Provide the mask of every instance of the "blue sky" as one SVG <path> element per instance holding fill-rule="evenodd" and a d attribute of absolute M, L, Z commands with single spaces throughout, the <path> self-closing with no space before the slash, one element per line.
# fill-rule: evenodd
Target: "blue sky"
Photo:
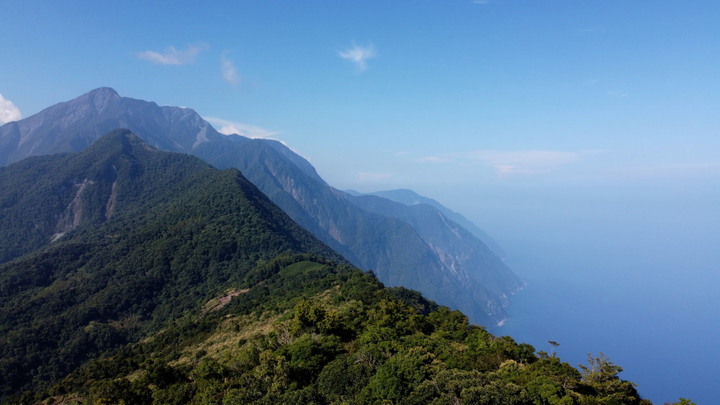
<path fill-rule="evenodd" d="M 496 0 L 154 1 L 68 1 L 0 0 L 0 120 L 17 119 L 102 86 L 114 87 L 122 96 L 193 108 L 219 128 L 234 129 L 247 136 L 279 138 L 309 160 L 332 186 L 365 191 L 409 187 L 460 211 L 495 236 L 508 253 L 509 265 L 528 281 L 585 292 L 586 306 L 544 287 L 533 291 L 545 303 L 557 302 L 560 308 L 546 310 L 563 330 L 540 336 L 532 323 L 523 323 L 521 299 L 513 330 L 542 350 L 547 339 L 562 341 L 558 353 L 575 365 L 598 346 L 626 369 L 626 377 L 640 383 L 641 393 L 662 404 L 684 396 L 712 402 L 718 355 L 700 350 L 720 338 L 718 279 L 720 263 L 720 3 L 714 0 Z M 585 313 L 586 308 L 613 308 L 606 314 Z M 573 317 L 590 320 L 587 326 L 575 324 Z M 665 328 L 659 338 L 655 331 L 660 321 Z M 643 357 L 636 355 L 653 346 L 653 352 Z M 571 307 L 574 317 L 562 316 Z"/>
<path fill-rule="evenodd" d="M 26 117 L 56 102 L 70 99 L 99 86 L 111 86 L 124 96 L 192 107 L 220 127 L 233 127 L 248 135 L 279 138 L 312 161 L 332 185 L 365 190 L 405 186 L 427 190 L 451 184 L 598 180 L 634 177 L 701 176 L 720 173 L 720 113 L 720 27 L 716 22 L 720 7 L 713 1 L 548 1 L 532 0 L 355 1 L 119 2 L 5 1 L 0 14 L 0 36 L 4 38 L 0 63 L 0 93 Z"/>

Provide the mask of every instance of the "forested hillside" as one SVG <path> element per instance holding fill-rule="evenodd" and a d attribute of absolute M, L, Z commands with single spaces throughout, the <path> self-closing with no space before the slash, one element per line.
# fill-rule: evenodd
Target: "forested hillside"
<path fill-rule="evenodd" d="M 494 337 L 479 326 L 470 325 L 464 315 L 424 300 L 418 293 L 400 288 L 386 289 L 375 278 L 349 266 L 308 256 L 283 256 L 248 273 L 242 289 L 207 302 L 156 335 L 89 362 L 42 394 L 25 393 L 25 401 L 43 400 L 49 403 L 204 404 L 563 404 L 643 404 L 631 382 L 624 381 L 617 375 L 622 369 L 603 356 L 591 358 L 588 366 L 577 370 L 561 360 L 507 337 Z"/>
<path fill-rule="evenodd" d="M 102 352 L 139 339 L 227 289 L 240 285 L 250 270 L 282 253 L 313 253 L 332 258 L 340 257 L 288 218 L 236 170 L 219 171 L 191 156 L 157 151 L 126 131 L 115 131 L 79 154 L 34 158 L 0 170 L 2 239 L 6 259 L 27 253 L 0 265 L 0 394 L 5 395 L 22 388 L 38 388 L 67 374 L 80 364 Z"/>

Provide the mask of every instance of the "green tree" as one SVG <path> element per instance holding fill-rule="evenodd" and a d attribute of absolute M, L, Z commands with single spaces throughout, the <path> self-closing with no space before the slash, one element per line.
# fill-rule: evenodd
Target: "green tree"
<path fill-rule="evenodd" d="M 696 405 L 694 402 L 686 398 L 682 398 L 681 396 L 678 401 L 671 403 L 667 403 L 664 405 Z"/>
<path fill-rule="evenodd" d="M 434 356 L 421 347 L 416 347 L 395 355 L 377 369 L 376 374 L 371 378 L 367 387 L 366 393 L 370 401 L 387 400 L 396 402 L 406 397 L 423 381 L 427 379 L 437 371 L 439 364 L 434 364 Z"/>
<path fill-rule="evenodd" d="M 581 383 L 593 389 L 597 395 L 599 403 L 604 404 L 633 404 L 640 403 L 640 399 L 635 387 L 634 383 L 620 379 L 618 375 L 623 369 L 609 360 L 602 352 L 598 357 L 588 356 L 588 365 L 580 365 L 582 378 Z"/>

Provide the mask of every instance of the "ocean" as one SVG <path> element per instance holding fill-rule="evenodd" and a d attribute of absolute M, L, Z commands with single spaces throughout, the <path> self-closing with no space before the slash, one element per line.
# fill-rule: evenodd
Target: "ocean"
<path fill-rule="evenodd" d="M 699 184 L 693 187 L 612 188 L 589 190 L 537 190 L 514 203 L 519 194 L 487 204 L 484 216 L 478 221 L 506 250 L 507 264 L 528 283 L 526 287 L 512 298 L 508 319 L 502 327 L 488 327 L 492 333 L 512 336 L 515 340 L 532 344 L 536 349 L 551 352 L 550 340 L 560 343 L 555 351 L 560 358 L 574 366 L 587 363 L 588 353 L 596 356 L 601 352 L 624 369 L 620 377 L 637 383 L 640 394 L 657 405 L 676 401 L 682 396 L 700 404 L 716 404 L 720 395 L 716 370 L 720 362 L 720 271 L 720 194 L 715 187 Z"/>

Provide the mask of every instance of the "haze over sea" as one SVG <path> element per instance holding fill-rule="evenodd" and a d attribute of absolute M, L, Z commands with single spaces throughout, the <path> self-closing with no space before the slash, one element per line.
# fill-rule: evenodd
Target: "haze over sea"
<path fill-rule="evenodd" d="M 508 263 L 529 285 L 513 298 L 509 319 L 503 327 L 491 328 L 493 332 L 533 344 L 537 350 L 552 351 L 549 339 L 560 343 L 555 352 L 572 365 L 587 364 L 587 353 L 597 355 L 602 352 L 626 370 L 620 376 L 638 383 L 640 394 L 658 404 L 675 401 L 686 396 L 701 405 L 717 402 L 717 365 L 720 361 L 720 353 L 714 346 L 720 339 L 720 295 L 716 292 L 720 281 L 720 194 L 716 182 L 671 182 L 660 184 L 641 183 L 567 188 L 485 190 L 476 202 L 473 218 L 494 236 L 506 250 Z"/>

